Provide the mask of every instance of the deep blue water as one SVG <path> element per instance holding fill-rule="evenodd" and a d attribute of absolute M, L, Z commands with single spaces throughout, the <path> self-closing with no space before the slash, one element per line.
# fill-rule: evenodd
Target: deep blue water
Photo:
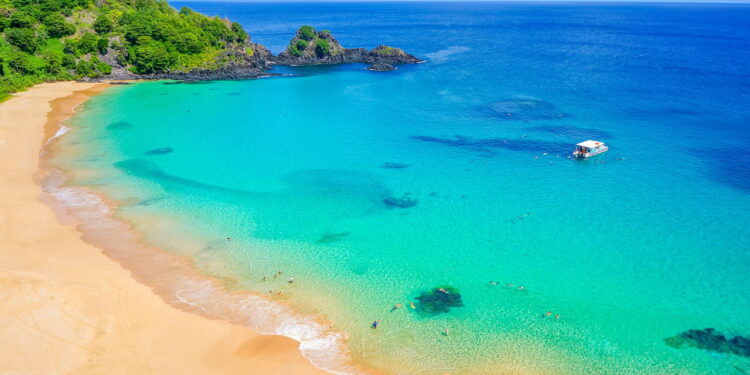
<path fill-rule="evenodd" d="M 748 110 L 750 82 L 750 5 L 586 3 L 348 3 L 237 3 L 172 1 L 174 7 L 188 6 L 202 13 L 230 18 L 243 24 L 255 41 L 264 44 L 274 53 L 282 52 L 299 25 L 308 24 L 320 29 L 331 29 L 343 46 L 372 48 L 380 44 L 397 46 L 443 67 L 433 80 L 473 98 L 496 92 L 498 85 L 541 96 L 547 92 L 559 92 L 582 108 L 597 106 L 610 118 L 644 123 L 685 139 L 687 147 L 692 137 L 700 137 L 698 146 L 684 150 L 703 159 L 715 180 L 746 190 L 750 189 Z M 706 135 L 713 138 L 709 149 L 705 148 Z M 710 135 L 691 129 L 713 129 Z"/>
<path fill-rule="evenodd" d="M 397 46 L 428 61 L 385 73 L 368 72 L 358 65 L 277 69 L 292 76 L 256 80 L 174 85 L 154 82 L 113 88 L 91 100 L 71 122 L 74 129 L 61 143 L 75 152 L 58 156 L 58 163 L 77 177 L 74 182 L 103 191 L 122 203 L 118 213 L 135 224 L 153 244 L 194 257 L 205 272 L 240 280 L 232 286 L 258 291 L 281 287 L 299 311 L 327 316 L 335 331 L 348 333 L 351 352 L 357 361 L 396 373 L 709 374 L 750 373 L 750 360 L 739 355 L 669 345 L 663 340 L 689 329 L 715 328 L 731 336 L 750 336 L 750 228 L 750 6 L 683 4 L 437 3 L 171 3 L 241 22 L 254 40 L 279 53 L 301 24 L 330 30 L 345 47 Z M 435 316 L 408 307 L 423 291 L 443 285 L 458 288 L 465 305 Z M 567 159 L 574 144 L 587 139 L 606 141 L 611 151 L 587 162 Z M 259 281 L 279 268 L 296 277 L 294 285 Z M 414 207 L 392 208 L 392 198 L 406 198 Z M 383 320 L 377 331 L 368 326 L 375 319 Z M 384 163 L 398 163 L 404 168 L 383 168 Z M 394 303 L 406 304 L 390 313 Z"/>

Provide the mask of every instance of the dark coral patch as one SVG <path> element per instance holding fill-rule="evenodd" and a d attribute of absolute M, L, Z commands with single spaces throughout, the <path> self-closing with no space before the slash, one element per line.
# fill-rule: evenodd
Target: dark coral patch
<path fill-rule="evenodd" d="M 389 169 L 401 169 L 406 168 L 412 166 L 409 164 L 407 164 L 395 162 L 384 162 L 380 167 L 380 168 Z"/>
<path fill-rule="evenodd" d="M 158 148 L 145 152 L 146 155 L 160 155 L 170 153 L 174 151 L 174 149 L 170 147 L 161 147 L 163 148 Z"/>
<path fill-rule="evenodd" d="M 133 125 L 130 123 L 122 121 L 117 121 L 119 122 L 114 122 L 107 125 L 106 128 L 110 130 L 124 129 L 131 128 Z"/>
<path fill-rule="evenodd" d="M 702 330 L 693 329 L 685 331 L 677 335 L 663 340 L 668 345 L 677 348 L 687 346 L 709 351 L 724 353 L 731 353 L 745 357 L 750 357 L 750 337 L 736 336 L 730 339 L 712 328 L 707 328 Z"/>
<path fill-rule="evenodd" d="M 413 207 L 417 205 L 418 201 L 417 199 L 411 197 L 409 192 L 401 197 L 387 197 L 383 199 L 383 203 L 385 204 L 387 208 L 401 208 L 401 209 Z"/>
<path fill-rule="evenodd" d="M 520 139 L 476 139 L 457 135 L 452 138 L 444 138 L 428 136 L 413 136 L 409 138 L 419 141 L 437 144 L 459 148 L 468 151 L 477 152 L 489 156 L 493 156 L 496 150 L 504 150 L 529 152 L 567 153 L 571 147 L 570 143 L 562 142 L 553 142 L 540 140 Z"/>
<path fill-rule="evenodd" d="M 346 232 L 330 233 L 326 233 L 316 242 L 319 243 L 328 243 L 340 241 L 343 237 L 347 236 L 352 233 L 348 231 L 344 231 Z"/>
<path fill-rule="evenodd" d="M 494 115 L 507 120 L 521 120 L 525 121 L 534 120 L 546 120 L 563 118 L 568 115 L 558 110 L 555 105 L 546 101 L 533 98 L 511 98 L 493 103 L 488 106 L 489 111 Z"/>
<path fill-rule="evenodd" d="M 417 312 L 423 315 L 430 316 L 435 316 L 441 314 L 448 313 L 451 308 L 462 307 L 463 305 L 462 298 L 457 288 L 449 286 L 440 286 L 431 289 L 429 292 L 422 292 L 416 299 L 418 302 L 416 309 Z"/>

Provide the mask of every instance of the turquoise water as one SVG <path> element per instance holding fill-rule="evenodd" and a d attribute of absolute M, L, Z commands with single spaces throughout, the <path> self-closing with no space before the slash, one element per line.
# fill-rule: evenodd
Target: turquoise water
<path fill-rule="evenodd" d="M 194 258 L 202 272 L 225 278 L 228 288 L 263 293 L 278 289 L 300 313 L 325 317 L 336 331 L 348 336 L 350 355 L 359 363 L 400 374 L 482 373 L 721 374 L 750 372 L 750 359 L 739 356 L 665 345 L 664 339 L 689 329 L 714 328 L 730 335 L 750 335 L 746 314 L 750 309 L 750 174 L 749 167 L 750 79 L 743 64 L 750 55 L 748 7 L 599 5 L 441 4 L 296 4 L 195 4 L 197 11 L 238 17 L 258 42 L 281 46 L 301 21 L 332 29 L 345 46 L 393 43 L 429 61 L 387 73 L 367 72 L 359 65 L 278 70 L 291 76 L 255 80 L 181 84 L 150 82 L 112 88 L 91 100 L 68 124 L 73 130 L 58 141 L 62 151 L 51 161 L 71 173 L 73 185 L 86 186 L 121 202 L 116 215 L 132 223 L 148 243 Z M 464 306 L 431 316 L 416 297 L 442 285 L 458 289 Z M 607 142 L 611 151 L 590 161 L 567 159 L 575 143 L 591 138 Z M 377 20 L 362 26 L 345 21 L 366 13 Z M 394 197 L 416 205 L 402 208 L 387 205 Z"/>

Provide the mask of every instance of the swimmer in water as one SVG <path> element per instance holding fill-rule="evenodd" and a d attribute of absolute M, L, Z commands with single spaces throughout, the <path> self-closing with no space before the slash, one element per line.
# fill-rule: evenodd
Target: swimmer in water
<path fill-rule="evenodd" d="M 288 279 L 288 283 L 290 284 L 294 282 L 294 281 L 293 277 L 289 277 Z"/>
<path fill-rule="evenodd" d="M 412 302 L 410 302 L 410 308 L 415 309 L 416 309 L 416 307 L 414 303 Z"/>
<path fill-rule="evenodd" d="M 509 287 L 515 287 L 515 285 L 511 283 L 506 283 L 506 286 Z"/>
<path fill-rule="evenodd" d="M 489 284 L 492 285 L 498 285 L 498 282 L 492 281 L 490 281 Z"/>
<path fill-rule="evenodd" d="M 398 310 L 402 305 L 401 303 L 398 303 L 396 304 L 392 307 L 391 312 Z"/>
<path fill-rule="evenodd" d="M 449 294 L 449 292 L 443 288 L 439 288 L 438 291 L 446 294 Z"/>
<path fill-rule="evenodd" d="M 522 286 L 519 286 L 518 289 L 520 291 L 526 291 L 526 288 Z"/>
<path fill-rule="evenodd" d="M 443 333 L 446 337 L 447 336 L 449 335 L 449 330 L 450 329 L 446 328 Z"/>
<path fill-rule="evenodd" d="M 230 241 L 232 238 L 231 237 L 227 237 L 226 240 L 226 241 Z"/>
<path fill-rule="evenodd" d="M 263 276 L 262 281 L 266 281 L 267 279 L 267 277 L 265 276 Z"/>
<path fill-rule="evenodd" d="M 553 312 L 549 311 L 545 313 L 544 316 L 547 317 L 551 316 L 553 314 L 551 313 Z"/>
<path fill-rule="evenodd" d="M 371 325 L 372 330 L 373 329 L 377 329 L 378 325 L 379 325 L 379 321 L 378 320 L 374 321 Z"/>
<path fill-rule="evenodd" d="M 558 320 L 559 320 L 560 316 L 558 313 L 556 316 L 555 314 L 555 319 Z"/>

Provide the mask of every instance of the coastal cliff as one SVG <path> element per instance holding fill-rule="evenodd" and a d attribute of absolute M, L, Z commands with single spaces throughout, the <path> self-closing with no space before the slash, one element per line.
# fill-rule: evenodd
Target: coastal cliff
<path fill-rule="evenodd" d="M 0 100 L 12 93 L 41 82 L 69 80 L 170 79 L 200 80 L 219 79 L 244 79 L 267 75 L 273 65 L 306 65 L 360 63 L 371 64 L 370 70 L 391 70 L 395 64 L 416 63 L 421 60 L 397 48 L 380 46 L 369 51 L 362 48 L 343 48 L 328 30 L 318 31 L 307 25 L 299 29 L 285 52 L 275 56 L 264 46 L 254 42 L 240 24 L 226 19 L 205 16 L 186 7 L 176 10 L 164 0 L 141 0 L 134 2 L 122 0 L 61 2 L 57 0 L 42 0 L 31 2 L 24 0 L 0 0 Z"/>

